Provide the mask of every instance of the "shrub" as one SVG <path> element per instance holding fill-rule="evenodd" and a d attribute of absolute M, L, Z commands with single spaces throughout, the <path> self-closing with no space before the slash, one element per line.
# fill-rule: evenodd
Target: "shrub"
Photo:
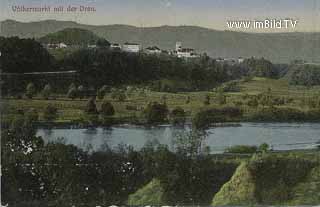
<path fill-rule="evenodd" d="M 318 111 L 317 110 L 313 110 L 308 112 L 304 112 L 300 110 L 292 108 L 286 108 L 268 107 L 270 108 L 265 108 L 258 111 L 253 114 L 249 119 L 253 121 L 315 121 L 320 120 L 320 115 Z"/>
<path fill-rule="evenodd" d="M 257 146 L 240 145 L 235 145 L 237 146 L 233 146 L 226 149 L 225 152 L 230 153 L 248 154 L 256 153 L 258 149 Z"/>
<path fill-rule="evenodd" d="M 161 104 L 157 102 L 152 102 L 154 103 L 149 103 L 145 110 L 144 109 L 144 114 L 147 121 L 147 123 L 152 124 L 158 123 L 162 123 L 166 121 L 167 120 L 168 110 L 167 105 L 165 104 Z"/>
<path fill-rule="evenodd" d="M 210 105 L 210 96 L 208 95 L 206 95 L 204 101 L 204 105 Z"/>
<path fill-rule="evenodd" d="M 206 128 L 210 126 L 210 124 L 217 122 L 223 122 L 225 121 L 237 119 L 241 117 L 243 113 L 241 109 L 237 107 L 225 107 L 221 108 L 217 108 L 201 109 L 194 117 L 192 121 L 194 127 L 197 128 Z"/>
<path fill-rule="evenodd" d="M 190 96 L 187 96 L 186 100 L 186 104 L 188 104 L 192 101 L 191 100 Z"/>
<path fill-rule="evenodd" d="M 267 143 L 263 143 L 258 147 L 258 151 L 263 152 L 267 152 L 269 149 L 269 145 Z"/>
<path fill-rule="evenodd" d="M 97 108 L 96 105 L 95 100 L 94 98 L 90 98 L 87 103 L 86 107 L 85 112 L 89 114 L 97 114 L 98 110 L 97 112 Z"/>
<path fill-rule="evenodd" d="M 112 116 L 116 113 L 115 112 L 113 105 L 109 102 L 105 100 L 104 100 L 101 105 L 100 112 L 103 116 Z"/>
<path fill-rule="evenodd" d="M 186 119 L 186 115 L 184 110 L 180 107 L 176 107 L 176 108 L 172 110 L 170 115 L 171 121 L 174 124 L 184 124 Z"/>
<path fill-rule="evenodd" d="M 192 122 L 192 124 L 194 128 L 199 129 L 203 129 L 209 127 L 211 123 L 215 122 L 214 118 L 208 113 L 207 114 L 207 110 L 201 110 L 193 117 Z"/>
<path fill-rule="evenodd" d="M 55 120 L 58 116 L 58 115 L 57 111 L 58 112 L 57 108 L 51 105 L 47 105 L 44 110 L 43 115 L 43 119 L 47 121 L 51 121 Z"/>

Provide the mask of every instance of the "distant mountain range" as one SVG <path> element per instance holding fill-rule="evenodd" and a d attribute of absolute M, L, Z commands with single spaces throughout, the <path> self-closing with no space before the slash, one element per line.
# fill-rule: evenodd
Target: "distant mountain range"
<path fill-rule="evenodd" d="M 302 59 L 309 62 L 320 62 L 320 33 L 250 33 L 226 31 L 221 31 L 193 26 L 172 26 L 150 27 L 137 27 L 125 25 L 112 25 L 100 26 L 79 24 L 75 22 L 67 21 L 46 20 L 44 21 L 23 23 L 12 20 L 1 21 L 0 36 L 18 36 L 22 38 L 39 38 L 52 33 L 68 28 L 78 28 L 91 31 L 98 36 L 106 39 L 112 43 L 116 43 L 133 42 L 138 43 L 145 47 L 156 45 L 162 49 L 173 50 L 177 41 L 182 42 L 184 47 L 191 47 L 202 53 L 205 52 L 212 57 L 249 57 L 253 56 L 258 57 L 263 57 L 277 63 L 286 63 L 296 59 Z"/>

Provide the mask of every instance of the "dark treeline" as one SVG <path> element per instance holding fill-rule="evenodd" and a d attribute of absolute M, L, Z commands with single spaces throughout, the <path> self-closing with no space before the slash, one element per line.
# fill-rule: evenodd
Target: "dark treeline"
<path fill-rule="evenodd" d="M 63 141 L 59 142 L 44 144 L 42 138 L 35 136 L 35 129 L 32 123 L 34 117 L 26 115 L 16 118 L 11 124 L 5 124 L 1 134 L 2 188 L 2 202 L 15 206 L 76 206 L 126 204 L 129 195 L 133 193 L 155 178 L 159 179 L 164 190 L 164 199 L 167 204 L 199 204 L 208 205 L 211 201 L 214 194 L 219 191 L 222 185 L 229 180 L 237 167 L 237 163 L 214 161 L 204 148 L 201 151 L 198 145 L 201 141 L 196 137 L 197 133 L 185 137 L 181 136 L 177 141 L 175 152 L 170 151 L 166 145 L 161 145 L 155 142 L 149 142 L 138 152 L 129 147 L 121 145 L 115 149 L 110 149 L 106 143 L 99 152 L 85 151 L 71 145 L 65 145 Z"/>
<path fill-rule="evenodd" d="M 43 48 L 41 44 L 33 39 L 19 39 L 18 37 L 14 37 L 8 38 L 0 37 L 0 49 L 1 53 L 0 62 L 2 72 L 11 73 L 17 73 L 38 72 L 51 71 L 55 66 L 55 61 L 53 56 L 49 54 L 49 52 L 44 48 Z"/>
<path fill-rule="evenodd" d="M 32 39 L 20 39 L 16 37 L 0 39 L 0 49 L 2 53 L 1 60 L 1 67 L 3 72 L 10 73 L 17 73 L 55 71 L 66 71 L 73 70 L 78 71 L 76 83 L 89 87 L 97 89 L 105 85 L 119 86 L 125 84 L 142 84 L 151 86 L 156 90 L 177 91 L 186 90 L 190 91 L 211 89 L 216 86 L 226 81 L 235 79 L 239 79 L 245 76 L 258 76 L 263 77 L 278 78 L 283 71 L 283 68 L 275 66 L 269 60 L 251 58 L 246 60 L 241 64 L 234 64 L 234 65 L 219 63 L 204 54 L 199 58 L 191 60 L 187 60 L 164 54 L 159 56 L 147 55 L 143 53 L 135 54 L 113 51 L 107 48 L 77 50 L 61 59 L 57 60 L 39 43 Z M 173 84 L 168 87 L 159 86 L 155 81 L 166 79 L 173 80 Z M 43 77 L 36 77 L 29 76 L 22 79 L 33 83 L 37 86 L 40 79 L 43 80 Z M 59 86 L 65 88 L 72 83 L 66 79 L 64 84 L 60 81 Z M 5 80 L 4 88 L 7 82 L 21 82 L 19 81 L 14 81 L 15 77 L 10 77 Z M 183 86 L 174 83 L 184 82 Z M 17 86 L 9 86 L 12 88 L 20 88 Z M 51 82 L 49 77 L 47 81 Z"/>

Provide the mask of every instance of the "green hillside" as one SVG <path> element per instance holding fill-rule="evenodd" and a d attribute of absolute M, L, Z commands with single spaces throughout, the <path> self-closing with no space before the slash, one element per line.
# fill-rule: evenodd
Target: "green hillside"
<path fill-rule="evenodd" d="M 284 205 L 292 203 L 297 205 L 314 204 L 320 204 L 319 187 L 319 162 L 309 160 L 301 158 L 297 158 L 296 156 L 283 157 L 279 155 L 275 156 L 265 156 L 253 158 L 250 161 L 242 163 L 238 168 L 231 180 L 224 185 L 218 193 L 214 196 L 212 205 L 256 205 L 260 204 L 267 205 Z"/>
<path fill-rule="evenodd" d="M 133 206 L 141 206 L 153 204 L 154 205 L 160 205 L 164 204 L 163 201 L 163 190 L 161 186 L 160 181 L 157 179 L 153 179 L 152 181 L 142 188 L 140 189 L 136 192 L 130 195 L 129 196 L 128 201 L 128 205 Z"/>
<path fill-rule="evenodd" d="M 241 32 L 221 31 L 193 26 L 172 26 L 146 27 L 142 28 L 126 25 L 100 25 L 98 26 L 79 24 L 75 22 L 50 20 L 36 22 L 24 23 L 11 20 L 1 22 L 0 36 L 17 36 L 25 38 L 36 38 L 68 28 L 79 28 L 91 31 L 98 35 L 107 39 L 112 42 L 124 43 L 125 42 L 134 42 L 139 43 L 145 46 L 157 45 L 162 49 L 173 50 L 177 41 L 181 41 L 185 47 L 191 47 L 200 52 L 204 52 L 213 57 L 249 57 L 253 56 L 258 57 L 264 57 L 274 62 L 290 62 L 296 59 L 303 59 L 311 62 L 320 61 L 320 47 L 315 47 L 315 45 L 319 45 L 320 33 L 247 33 Z"/>
<path fill-rule="evenodd" d="M 107 41 L 90 31 L 84 29 L 74 28 L 68 28 L 54 33 L 51 33 L 40 38 L 38 40 L 43 43 L 60 43 L 62 42 L 68 45 L 82 45 L 95 44 L 100 41 Z"/>

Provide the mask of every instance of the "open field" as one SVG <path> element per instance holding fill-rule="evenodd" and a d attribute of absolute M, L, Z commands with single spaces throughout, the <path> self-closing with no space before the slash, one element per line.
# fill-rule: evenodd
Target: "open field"
<path fill-rule="evenodd" d="M 157 101 L 162 103 L 166 102 L 169 110 L 179 107 L 183 108 L 186 112 L 187 117 L 191 117 L 204 106 L 209 107 L 238 106 L 242 108 L 246 116 L 264 106 L 259 105 L 258 108 L 252 108 L 246 104 L 245 96 L 252 96 L 267 92 L 269 88 L 273 97 L 283 97 L 291 100 L 290 102 L 278 107 L 287 107 L 296 108 L 302 110 L 310 110 L 309 106 L 304 104 L 304 100 L 312 98 L 317 99 L 320 93 L 320 87 L 314 87 L 310 88 L 301 86 L 292 86 L 288 84 L 286 80 L 280 80 L 261 78 L 254 78 L 251 80 L 241 80 L 236 82 L 241 91 L 238 92 L 225 92 L 227 103 L 223 105 L 219 105 L 217 99 L 219 94 L 214 90 L 210 91 L 188 92 L 173 93 L 155 92 L 146 92 L 143 96 L 138 92 L 130 92 L 124 101 L 113 100 L 110 93 L 106 94 L 105 99 L 111 102 L 115 109 L 115 118 L 141 117 L 143 110 L 149 102 Z M 27 110 L 33 108 L 39 112 L 41 120 L 43 110 L 48 104 L 55 106 L 58 110 L 59 115 L 56 122 L 66 122 L 78 120 L 82 115 L 87 103 L 88 98 L 80 99 L 69 99 L 64 95 L 60 94 L 47 100 L 45 100 L 39 96 L 32 99 L 3 99 L 2 107 L 4 114 L 4 119 L 12 117 L 16 114 L 18 109 L 23 110 Z M 204 103 L 206 95 L 210 97 L 210 105 L 205 105 Z M 97 108 L 99 109 L 102 101 L 97 99 Z M 186 103 L 189 96 L 191 102 Z"/>

